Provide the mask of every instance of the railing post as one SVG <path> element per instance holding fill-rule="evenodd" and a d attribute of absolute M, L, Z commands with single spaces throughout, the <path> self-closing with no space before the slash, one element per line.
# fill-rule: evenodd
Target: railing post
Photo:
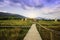
<path fill-rule="evenodd" d="M 50 39 L 53 40 L 53 34 L 54 33 L 50 32 Z"/>

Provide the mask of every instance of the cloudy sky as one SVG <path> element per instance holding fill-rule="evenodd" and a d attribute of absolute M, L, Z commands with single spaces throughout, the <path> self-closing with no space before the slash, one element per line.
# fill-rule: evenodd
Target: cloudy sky
<path fill-rule="evenodd" d="M 28 17 L 33 18 L 38 17 L 49 18 L 53 19 L 56 18 L 60 18 L 60 0 L 0 0 L 0 12 L 9 12 L 10 13 L 22 15 Z"/>

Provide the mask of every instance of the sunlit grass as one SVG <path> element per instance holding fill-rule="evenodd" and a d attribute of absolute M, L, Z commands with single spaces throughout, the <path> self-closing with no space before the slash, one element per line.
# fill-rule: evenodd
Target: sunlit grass
<path fill-rule="evenodd" d="M 30 27 L 0 27 L 0 40 L 23 40 L 23 39 L 28 31 Z"/>
<path fill-rule="evenodd" d="M 43 21 L 43 20 L 41 20 L 38 22 L 39 24 L 37 24 L 37 28 L 43 40 L 60 40 L 60 36 L 59 35 L 60 35 L 60 21 L 49 21 L 49 20 L 48 21 Z M 41 24 L 39 25 L 39 24 Z M 40 25 L 42 25 L 40 26 Z M 42 26 L 42 27 L 41 27 Z M 44 28 L 43 28 L 44 27 Z M 46 28 L 46 29 L 45 29 Z"/>
<path fill-rule="evenodd" d="M 27 21 L 17 20 L 0 20 L 0 26 L 28 26 L 32 25 L 32 22 L 28 20 Z"/>
<path fill-rule="evenodd" d="M 57 29 L 58 28 L 59 30 L 60 26 L 60 21 L 39 21 L 39 24 L 47 28 L 50 28 L 55 29 L 53 28 Z"/>

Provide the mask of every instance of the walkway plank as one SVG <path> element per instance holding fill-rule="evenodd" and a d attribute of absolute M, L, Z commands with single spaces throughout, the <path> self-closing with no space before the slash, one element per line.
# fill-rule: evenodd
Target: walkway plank
<path fill-rule="evenodd" d="M 37 32 L 36 24 L 33 24 L 25 37 L 24 40 L 42 40 L 42 39 L 38 31 Z"/>

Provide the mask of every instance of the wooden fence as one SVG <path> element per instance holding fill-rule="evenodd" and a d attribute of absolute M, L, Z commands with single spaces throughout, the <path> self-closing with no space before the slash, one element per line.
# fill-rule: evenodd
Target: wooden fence
<path fill-rule="evenodd" d="M 45 27 L 41 25 L 38 23 L 36 24 L 40 26 L 38 27 L 37 27 L 40 34 L 43 40 L 60 40 L 60 31 L 53 30 Z"/>

